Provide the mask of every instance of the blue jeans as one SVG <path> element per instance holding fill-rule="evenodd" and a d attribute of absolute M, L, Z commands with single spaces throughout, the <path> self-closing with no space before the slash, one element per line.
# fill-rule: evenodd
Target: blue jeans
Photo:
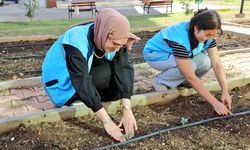
<path fill-rule="evenodd" d="M 155 77 L 158 83 L 163 84 L 169 87 L 174 88 L 183 83 L 185 83 L 187 82 L 185 78 L 179 69 L 176 63 L 175 59 L 173 55 L 170 55 L 170 56 L 168 60 L 160 61 L 147 61 L 148 64 L 153 68 L 162 72 L 156 75 L 156 77 Z M 192 68 L 197 76 L 198 77 L 200 78 L 208 72 L 211 68 L 211 61 L 208 55 L 207 55 L 203 53 L 197 55 L 191 59 Z"/>

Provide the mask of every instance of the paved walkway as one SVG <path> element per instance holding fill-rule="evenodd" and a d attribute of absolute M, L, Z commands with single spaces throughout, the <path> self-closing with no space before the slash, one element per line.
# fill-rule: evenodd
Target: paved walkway
<path fill-rule="evenodd" d="M 142 15 L 143 15 L 143 6 L 140 0 L 96 0 L 97 9 L 107 8 L 107 7 L 116 9 L 123 14 L 127 16 Z M 68 19 L 68 12 L 67 7 L 69 2 L 65 1 L 64 1 L 56 3 L 58 4 L 57 8 L 45 8 L 44 4 L 40 4 L 40 6 L 35 12 L 35 20 L 43 20 Z M 15 4 L 11 3 L 11 4 L 0 7 L 0 22 L 13 21 L 24 21 L 29 19 L 25 16 L 26 12 L 23 5 L 21 4 Z M 217 9 L 234 8 L 238 8 L 238 6 L 221 6 L 210 4 L 204 3 L 200 5 L 200 8 Z M 165 13 L 167 8 L 163 7 L 158 7 L 150 9 L 150 13 L 158 14 L 161 13 Z M 79 15 L 73 15 L 73 18 L 90 18 L 91 16 L 91 12 L 80 12 Z M 183 11 L 182 6 L 180 3 L 174 2 L 173 5 L 173 13 Z M 197 9 L 197 5 L 192 3 L 191 7 L 195 10 Z"/>

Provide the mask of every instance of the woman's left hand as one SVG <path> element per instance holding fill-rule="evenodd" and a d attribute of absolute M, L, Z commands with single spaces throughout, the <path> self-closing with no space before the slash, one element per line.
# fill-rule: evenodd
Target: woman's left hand
<path fill-rule="evenodd" d="M 129 139 L 133 137 L 134 137 L 134 133 L 137 129 L 137 124 L 135 118 L 131 109 L 122 109 L 123 114 L 120 122 L 118 126 L 119 128 L 120 126 L 121 128 L 122 124 L 125 130 L 126 138 Z"/>
<path fill-rule="evenodd" d="M 231 112 L 231 108 L 232 100 L 230 94 L 229 95 L 228 91 L 224 92 L 223 91 L 221 98 L 221 102 L 227 107 L 230 112 Z"/>

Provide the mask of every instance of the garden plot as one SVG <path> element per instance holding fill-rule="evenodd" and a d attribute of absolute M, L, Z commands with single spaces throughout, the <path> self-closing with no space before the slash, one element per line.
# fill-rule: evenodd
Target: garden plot
<path fill-rule="evenodd" d="M 9 150 L 16 149 L 52 149 L 56 150 L 61 149 L 90 149 L 112 144 L 117 143 L 105 133 L 101 123 L 96 116 L 86 116 L 78 118 L 50 123 L 28 124 L 24 124 L 12 131 L 6 134 L 0 135 L 0 149 L 5 149 Z M 127 144 L 120 147 L 115 147 L 111 149 L 168 149 L 172 150 L 181 149 L 215 149 L 213 150 L 224 149 L 231 150 L 240 149 L 245 150 L 250 148 L 250 115 L 244 115 L 222 120 L 219 120 L 191 127 L 168 132 Z M 136 132 L 135 137 L 139 137 L 153 132 L 169 128 L 210 118 L 217 116 L 212 107 L 199 96 L 195 94 L 194 96 L 184 97 L 180 97 L 174 101 L 169 105 L 161 105 L 157 104 L 145 106 L 136 107 L 132 108 L 138 123 L 139 130 Z M 232 96 L 233 104 L 232 113 L 242 112 L 250 110 L 250 86 L 249 83 L 246 87 L 236 88 L 230 92 Z M 113 115 L 111 115 L 114 121 L 119 123 L 120 113 Z M 219 99 L 221 94 L 222 93 L 212 93 Z"/>
<path fill-rule="evenodd" d="M 0 65 L 1 63 L 0 70 L 1 70 L 0 77 L 0 81 L 2 81 L 20 78 L 25 78 L 37 76 L 41 76 L 41 65 L 44 57 L 47 51 L 52 44 L 56 40 L 48 40 L 32 42 L 25 41 L 1 43 L 0 50 Z M 244 36 L 239 34 L 235 34 L 230 32 L 226 32 L 217 38 L 217 44 L 220 51 L 223 51 L 250 47 L 250 36 Z M 144 32 L 140 32 L 134 33 L 139 36 L 142 40 L 135 44 L 132 51 L 130 53 L 130 58 L 133 63 L 136 64 L 144 62 L 142 56 L 142 51 L 147 40 L 151 38 L 156 32 L 142 31 Z"/>

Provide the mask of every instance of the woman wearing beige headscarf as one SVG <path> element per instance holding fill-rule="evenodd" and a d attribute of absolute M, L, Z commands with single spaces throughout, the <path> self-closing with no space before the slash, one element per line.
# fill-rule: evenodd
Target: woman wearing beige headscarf
<path fill-rule="evenodd" d="M 75 26 L 66 31 L 52 46 L 47 53 L 42 66 L 42 80 L 49 99 L 57 106 L 70 105 L 76 100 L 80 100 L 95 112 L 102 122 L 107 133 L 115 139 L 119 141 L 125 141 L 121 127 L 123 126 L 125 133 L 133 137 L 135 130 L 137 130 L 137 124 L 132 112 L 130 100 L 133 90 L 134 74 L 134 70 L 128 58 L 128 50 L 130 50 L 134 42 L 139 41 L 138 37 L 130 32 L 130 26 L 127 18 L 122 15 L 114 9 L 102 9 L 97 15 L 95 21 L 82 24 Z M 117 100 L 121 98 L 122 106 L 122 111 L 123 115 L 118 126 L 111 120 L 109 115 L 103 107 L 101 102 L 106 101 Z"/>

